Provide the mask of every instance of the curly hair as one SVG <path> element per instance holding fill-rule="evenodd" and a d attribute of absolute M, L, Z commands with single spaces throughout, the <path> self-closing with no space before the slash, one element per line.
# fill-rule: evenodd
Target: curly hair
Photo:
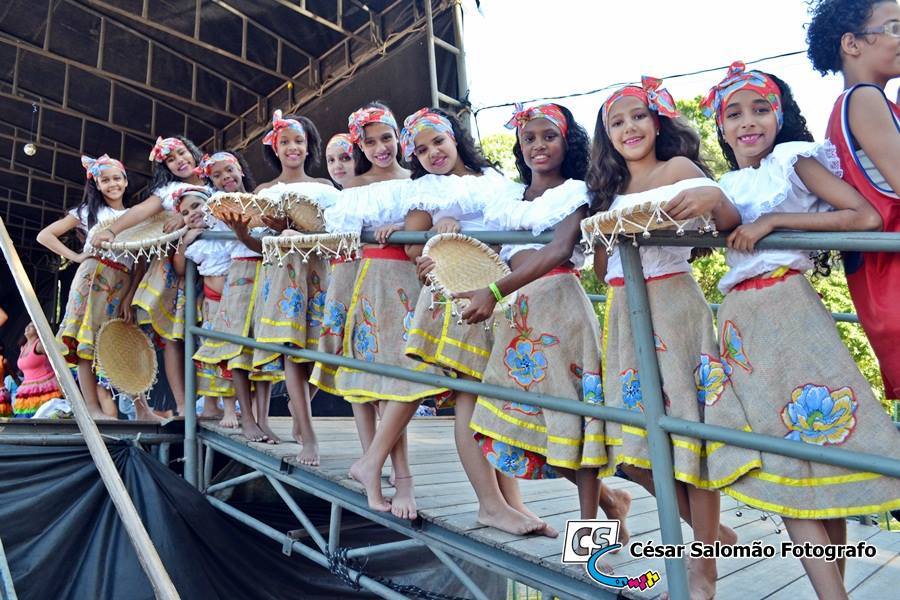
<path fill-rule="evenodd" d="M 794 98 L 790 87 L 781 79 L 768 73 L 757 71 L 773 80 L 779 88 L 781 96 L 783 116 L 783 124 L 775 139 L 774 145 L 786 142 L 801 141 L 811 142 L 815 141 L 807 126 L 807 122 Z M 739 169 L 733 150 L 726 142 L 722 130 L 717 121 L 716 126 L 718 142 L 729 166 L 732 171 Z"/>
<path fill-rule="evenodd" d="M 585 180 L 591 200 L 590 209 L 591 214 L 609 209 L 615 197 L 625 191 L 630 183 L 631 177 L 626 161 L 613 145 L 602 119 L 602 106 L 597 115 L 590 164 Z M 659 134 L 656 138 L 655 150 L 656 158 L 664 162 L 678 156 L 689 158 L 708 177 L 712 178 L 712 174 L 700 155 L 700 136 L 687 122 L 680 118 L 671 118 L 658 114 Z"/>
<path fill-rule="evenodd" d="M 846 33 L 854 33 L 862 30 L 866 22 L 871 16 L 875 5 L 890 0 L 810 0 L 811 21 L 808 25 L 806 39 L 808 46 L 807 55 L 814 69 L 824 76 L 830 72 L 836 73 L 842 71 L 841 38 Z"/>
<path fill-rule="evenodd" d="M 479 172 L 486 168 L 497 168 L 496 164 L 487 159 L 480 148 L 474 141 L 469 133 L 455 116 L 439 108 L 429 108 L 429 111 L 437 114 L 447 119 L 451 124 L 459 158 L 468 170 Z M 412 180 L 429 174 L 421 164 L 414 153 L 409 162 Z"/>
<path fill-rule="evenodd" d="M 291 119 L 299 121 L 304 129 L 307 146 L 307 154 L 303 166 L 306 173 L 315 168 L 320 164 L 322 152 L 321 143 L 321 137 L 315 125 L 309 118 L 299 115 L 290 114 L 288 115 L 283 115 L 282 119 Z M 263 145 L 263 155 L 266 163 L 276 171 L 280 173 L 282 169 L 282 165 L 280 160 L 277 155 L 276 151 L 271 145 Z M 254 188 L 245 188 L 249 190 Z"/>
<path fill-rule="evenodd" d="M 366 157 L 359 144 L 353 144 L 353 155 L 355 163 L 354 175 L 360 175 L 369 171 L 373 166 L 370 160 Z M 366 103 L 359 108 L 375 108 L 384 110 L 393 114 L 393 111 L 382 101 L 377 100 Z M 394 130 L 395 136 L 397 143 L 396 160 L 402 167 L 406 164 L 403 158 L 399 140 L 399 130 Z"/>
<path fill-rule="evenodd" d="M 153 165 L 151 181 L 147 188 L 146 197 L 154 195 L 157 189 L 167 184 L 180 180 L 171 171 L 167 166 L 164 161 L 155 161 Z M 196 167 L 202 159 L 202 152 L 191 140 L 184 136 L 178 135 L 172 136 L 183 143 L 193 157 L 195 162 Z"/>
<path fill-rule="evenodd" d="M 559 104 L 555 104 L 563 114 L 568 125 L 567 133 L 565 139 L 565 156 L 560 168 L 560 175 L 567 179 L 585 180 L 590 161 L 590 139 L 585 129 L 577 122 L 569 109 Z M 531 169 L 526 165 L 522 152 L 517 131 L 513 148 L 516 167 L 524 183 L 530 186 L 532 177 Z"/>

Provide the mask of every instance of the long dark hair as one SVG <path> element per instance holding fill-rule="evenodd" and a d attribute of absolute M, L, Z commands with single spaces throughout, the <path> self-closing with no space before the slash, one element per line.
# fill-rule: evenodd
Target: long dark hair
<path fill-rule="evenodd" d="M 486 158 L 480 148 L 474 141 L 469 133 L 455 116 L 439 108 L 429 108 L 429 111 L 446 118 L 451 124 L 459 158 L 467 169 L 476 172 L 480 172 L 486 168 L 497 168 L 497 166 Z M 414 153 L 409 162 L 411 173 L 411 179 L 416 179 L 429 174 L 421 164 Z"/>
<path fill-rule="evenodd" d="M 97 186 L 94 178 L 86 180 L 84 187 L 84 193 L 81 201 L 76 210 L 76 214 L 80 213 L 82 209 L 86 209 L 87 215 L 87 229 L 90 230 L 98 221 L 98 213 L 107 203 L 103 195 Z M 127 175 L 123 171 L 123 175 L 127 182 Z"/>
<path fill-rule="evenodd" d="M 301 123 L 304 129 L 307 145 L 307 153 L 304 163 L 304 170 L 308 175 L 310 170 L 316 168 L 320 163 L 322 151 L 321 146 L 321 137 L 313 121 L 304 116 L 290 114 L 282 116 L 283 119 L 294 119 Z M 272 168 L 280 173 L 282 169 L 282 165 L 273 146 L 263 145 L 263 154 L 266 161 Z M 247 187 L 248 191 L 254 189 L 251 187 Z"/>
<path fill-rule="evenodd" d="M 585 179 L 591 199 L 590 210 L 591 214 L 609 209 L 615 197 L 625 191 L 630 183 L 631 177 L 626 161 L 614 147 L 602 119 L 602 108 L 598 111 L 591 156 L 591 163 Z M 700 139 L 698 133 L 681 118 L 671 118 L 658 114 L 659 134 L 656 138 L 655 150 L 656 158 L 664 162 L 678 156 L 689 158 L 708 177 L 712 178 L 712 174 L 700 156 Z"/>
<path fill-rule="evenodd" d="M 147 197 L 155 194 L 157 189 L 170 183 L 178 181 L 176 177 L 166 165 L 164 161 L 154 161 L 152 171 L 152 176 L 151 181 L 147 188 Z M 198 166 L 202 158 L 202 153 L 198 147 L 189 139 L 181 135 L 171 136 L 182 142 L 194 158 L 195 166 Z"/>
<path fill-rule="evenodd" d="M 565 137 L 565 156 L 560 168 L 560 175 L 567 179 L 584 180 L 588 170 L 590 159 L 590 139 L 585 129 L 575 121 L 571 111 L 567 108 L 557 103 L 556 105 L 564 115 L 568 126 L 567 133 Z M 515 164 L 522 180 L 526 185 L 530 185 L 532 178 L 531 170 L 526 165 L 520 144 L 517 130 L 513 150 L 515 158 Z"/>
<path fill-rule="evenodd" d="M 353 144 L 353 155 L 355 162 L 354 175 L 360 175 L 369 171 L 373 166 L 370 160 L 366 157 L 359 144 Z M 376 100 L 364 104 L 361 108 L 375 108 L 384 110 L 389 112 L 393 115 L 393 111 L 382 101 Z M 406 164 L 403 158 L 399 140 L 399 131 L 395 129 L 395 136 L 397 140 L 397 144 L 396 161 L 402 166 Z"/>
<path fill-rule="evenodd" d="M 797 141 L 813 142 L 814 138 L 807 128 L 807 122 L 794 98 L 790 87 L 779 78 L 771 74 L 758 71 L 760 73 L 772 79 L 780 89 L 783 117 L 783 124 L 775 139 L 775 145 L 786 142 Z M 716 126 L 718 142 L 729 166 L 732 171 L 739 169 L 733 150 L 726 142 L 722 130 L 717 121 Z"/>

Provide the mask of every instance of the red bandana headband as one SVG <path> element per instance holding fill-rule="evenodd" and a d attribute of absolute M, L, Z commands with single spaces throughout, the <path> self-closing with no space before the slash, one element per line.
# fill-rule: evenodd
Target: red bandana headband
<path fill-rule="evenodd" d="M 165 161 L 166 157 L 174 151 L 179 148 L 187 149 L 186 145 L 179 139 L 174 137 L 170 137 L 166 138 L 158 137 L 155 144 L 152 149 L 149 156 L 149 161 L 160 162 Z"/>
<path fill-rule="evenodd" d="M 364 127 L 373 123 L 382 123 L 392 127 L 396 132 L 398 128 L 396 120 L 391 112 L 382 108 L 370 107 L 366 107 L 353 112 L 349 117 L 348 122 L 348 126 L 350 141 L 355 144 L 361 144 L 364 139 Z"/>
<path fill-rule="evenodd" d="M 746 71 L 746 65 L 741 61 L 736 61 L 731 64 L 724 79 L 712 88 L 701 104 L 706 116 L 714 116 L 720 128 L 724 119 L 724 111 L 731 96 L 738 91 L 744 89 L 754 91 L 770 103 L 776 116 L 778 129 L 781 129 L 783 122 L 783 112 L 780 89 L 775 81 L 766 75 L 758 71 Z"/>
<path fill-rule="evenodd" d="M 86 178 L 89 180 L 94 179 L 95 181 L 99 179 L 102 170 L 110 168 L 118 169 L 122 172 L 123 176 L 127 177 L 126 171 L 124 165 L 119 161 L 110 157 L 106 153 L 98 158 L 94 159 L 84 154 L 81 158 L 81 163 L 86 171 Z"/>
<path fill-rule="evenodd" d="M 560 131 L 563 137 L 567 136 L 568 125 L 567 121 L 559 106 L 551 103 L 543 104 L 524 109 L 522 103 L 515 103 L 514 112 L 511 118 L 504 126 L 509 129 L 516 129 L 521 130 L 529 121 L 540 118 L 545 118 L 555 125 Z"/>
<path fill-rule="evenodd" d="M 218 152 L 211 155 L 205 154 L 201 160 L 198 166 L 194 169 L 194 173 L 209 178 L 214 164 L 218 162 L 224 162 L 235 165 L 240 175 L 243 176 L 243 172 L 239 162 L 235 156 L 228 152 Z"/>
<path fill-rule="evenodd" d="M 282 118 L 283 113 L 280 109 L 274 110 L 272 121 L 272 129 L 263 137 L 262 141 L 263 145 L 276 146 L 279 135 L 285 129 L 291 129 L 296 131 L 305 136 L 305 130 L 302 124 L 297 119 L 286 119 Z"/>
<path fill-rule="evenodd" d="M 172 194 L 173 203 L 177 210 L 178 209 L 183 198 L 193 195 L 202 198 L 206 202 L 209 198 L 209 192 L 206 187 L 187 185 L 177 188 Z"/>
<path fill-rule="evenodd" d="M 326 149 L 332 146 L 339 146 L 342 153 L 351 154 L 353 144 L 350 138 L 350 135 L 345 133 L 338 133 L 331 137 L 326 145 Z"/>
<path fill-rule="evenodd" d="M 400 142 L 404 158 L 408 161 L 412 157 L 415 147 L 415 137 L 420 133 L 428 129 L 445 134 L 455 141 L 452 125 L 448 119 L 441 115 L 431 111 L 428 107 L 424 107 L 408 117 L 404 120 L 404 126 L 400 134 Z"/>
<path fill-rule="evenodd" d="M 675 119 L 678 115 L 674 99 L 666 89 L 660 87 L 663 80 L 647 76 L 641 76 L 641 86 L 631 85 L 623 87 L 612 94 L 603 105 L 601 115 L 603 123 L 606 124 L 608 114 L 613 104 L 624 97 L 635 97 L 641 100 L 656 116 L 660 115 Z"/>

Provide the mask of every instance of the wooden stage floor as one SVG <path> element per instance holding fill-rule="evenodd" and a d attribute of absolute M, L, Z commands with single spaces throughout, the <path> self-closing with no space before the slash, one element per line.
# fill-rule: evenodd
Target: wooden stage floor
<path fill-rule="evenodd" d="M 477 501 L 457 457 L 454 444 L 452 417 L 415 418 L 408 428 L 410 461 L 414 476 L 420 517 L 435 525 L 459 533 L 504 552 L 512 553 L 583 580 L 590 581 L 581 565 L 563 565 L 560 560 L 566 520 L 579 518 L 576 488 L 566 480 L 520 481 L 522 494 L 529 508 L 561 532 L 560 538 L 519 537 L 479 525 L 477 521 Z M 802 600 L 816 597 L 797 558 L 774 558 L 770 559 L 720 559 L 717 597 L 722 599 L 779 598 Z M 361 452 L 355 427 L 351 418 L 315 417 L 314 423 L 321 450 L 321 467 L 302 467 L 294 459 L 299 446 L 292 442 L 273 445 L 248 442 L 235 431 L 218 427 L 214 421 L 201 421 L 202 428 L 235 439 L 259 452 L 284 459 L 295 468 L 313 471 L 322 477 L 362 493 L 362 487 L 347 476 L 348 468 Z M 848 522 L 848 544 L 863 540 L 877 548 L 877 557 L 848 560 L 846 584 L 852 598 L 866 599 L 887 597 L 900 586 L 900 532 L 890 532 L 852 520 Z M 741 544 L 757 540 L 776 546 L 789 539 L 783 528 L 777 533 L 780 518 L 770 516 L 763 521 L 760 511 L 740 506 L 733 498 L 722 495 L 722 522 L 736 529 Z M 627 489 L 634 499 L 628 523 L 633 539 L 661 541 L 655 499 L 636 483 L 612 477 L 607 482 L 611 487 Z M 618 555 L 607 555 L 616 573 L 636 577 L 651 569 L 660 572 L 663 580 L 649 592 L 625 592 L 626 597 L 653 598 L 665 591 L 666 578 L 663 559 L 635 559 L 624 550 Z M 273 428 L 285 441 L 290 439 L 291 421 L 285 417 L 272 419 Z M 692 540 L 690 528 L 683 524 L 684 541 Z M 385 481 L 386 495 L 392 491 Z"/>

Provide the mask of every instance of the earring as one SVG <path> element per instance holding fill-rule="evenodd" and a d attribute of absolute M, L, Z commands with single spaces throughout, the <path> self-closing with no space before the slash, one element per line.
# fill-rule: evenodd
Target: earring
<path fill-rule="evenodd" d="M 660 134 L 660 130 L 656 130 L 656 136 L 659 136 Z"/>

